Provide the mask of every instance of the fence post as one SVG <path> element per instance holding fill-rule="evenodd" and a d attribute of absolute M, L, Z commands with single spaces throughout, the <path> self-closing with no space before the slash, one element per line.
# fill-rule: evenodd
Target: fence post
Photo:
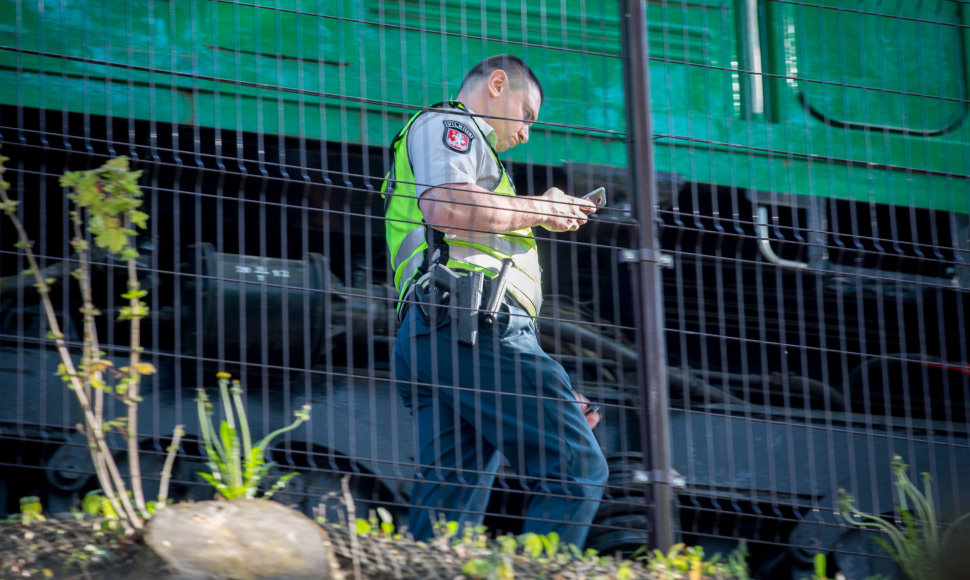
<path fill-rule="evenodd" d="M 657 189 L 652 136 L 652 123 L 650 105 L 647 29 L 645 3 L 641 0 L 621 0 L 624 76 L 627 113 L 628 163 L 636 217 L 639 223 L 633 257 L 637 319 L 638 379 L 640 389 L 641 439 L 645 467 L 652 491 L 651 546 L 666 551 L 673 543 L 673 505 L 671 457 L 669 435 L 669 398 L 667 377 L 660 248 L 657 224 Z"/>

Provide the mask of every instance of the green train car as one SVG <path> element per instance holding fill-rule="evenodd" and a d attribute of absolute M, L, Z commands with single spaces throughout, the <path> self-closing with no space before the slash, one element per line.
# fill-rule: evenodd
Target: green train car
<path fill-rule="evenodd" d="M 747 537 L 757 577 L 790 579 L 810 574 L 813 553 L 824 551 L 849 578 L 895 572 L 867 537 L 845 526 L 834 513 L 836 486 L 859 490 L 864 509 L 892 511 L 889 456 L 900 452 L 915 470 L 933 471 L 944 517 L 970 510 L 970 61 L 970 4 L 951 0 L 660 0 L 645 2 L 648 71 L 628 71 L 624 64 L 624 2 L 485 0 L 0 0 L 0 141 L 26 223 L 51 265 L 68 258 L 66 208 L 56 179 L 64 170 L 93 168 L 109 156 L 128 154 L 143 171 L 152 226 L 142 248 L 154 302 L 145 345 L 160 371 L 146 415 L 146 450 L 163 450 L 172 425 L 195 411 L 185 394 L 227 365 L 251 389 L 255 428 L 276 426 L 305 399 L 327 410 L 302 440 L 288 439 L 277 460 L 305 474 L 285 497 L 309 511 L 350 472 L 361 511 L 382 504 L 402 518 L 413 471 L 406 415 L 388 384 L 394 301 L 388 290 L 379 187 L 389 163 L 389 143 L 410 114 L 455 96 L 465 70 L 486 56 L 506 52 L 525 58 L 542 82 L 546 98 L 528 144 L 502 155 L 521 193 L 537 193 L 554 184 L 576 194 L 606 185 L 610 205 L 574 238 L 539 232 L 547 299 L 542 328 L 544 346 L 562 360 L 577 386 L 607 409 L 601 438 L 615 476 L 590 541 L 599 551 L 632 551 L 650 539 L 641 444 L 635 288 L 627 254 L 652 227 L 635 222 L 637 204 L 656 203 L 660 242 L 673 263 L 663 276 L 672 463 L 679 474 L 677 530 L 683 540 L 725 552 Z M 71 428 L 76 419 L 62 398 L 28 284 L 18 278 L 23 263 L 10 228 L 0 221 L 0 392 L 17 402 L 0 410 L 0 496 L 9 505 L 28 490 L 62 506 L 92 485 Z M 653 200 L 629 186 L 630 106 L 649 106 L 657 181 Z M 506 479 L 487 520 L 493 528 L 514 530 L 519 502 L 514 482 Z M 628 103 L 626 75 L 649 74 L 650 103 Z M 114 264 L 100 264 L 98 293 L 109 298 L 123 284 Z M 122 352 L 123 327 L 102 320 L 103 334 Z M 196 455 L 189 432 L 182 476 L 190 481 Z M 14 468 L 30 458 L 35 478 L 15 484 Z M 58 297 L 68 319 L 77 294 L 65 289 Z"/>
<path fill-rule="evenodd" d="M 521 55 L 534 66 L 548 94 L 533 147 L 509 153 L 509 160 L 553 167 L 571 163 L 625 167 L 626 126 L 618 4 L 504 2 L 494 7 L 461 1 L 426 2 L 192 2 L 119 4 L 115 2 L 37 3 L 8 0 L 4 2 L 1 102 L 5 104 L 329 141 L 385 148 L 404 117 L 420 107 L 452 98 L 468 63 L 503 50 Z M 649 57 L 658 169 L 689 177 L 692 181 L 767 192 L 939 210 L 963 215 L 970 212 L 966 169 L 968 160 L 966 5 L 956 2 L 903 2 L 888 8 L 876 1 L 804 3 L 702 0 L 648 3 Z"/>

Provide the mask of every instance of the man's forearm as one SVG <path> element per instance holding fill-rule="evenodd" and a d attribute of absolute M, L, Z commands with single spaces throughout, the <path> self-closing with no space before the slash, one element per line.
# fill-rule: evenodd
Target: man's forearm
<path fill-rule="evenodd" d="M 549 209 L 544 207 L 548 202 L 534 198 L 509 196 L 496 194 L 473 184 L 449 184 L 429 189 L 419 198 L 419 206 L 424 216 L 425 221 L 435 228 L 446 233 L 461 234 L 480 232 L 501 233 L 529 228 L 542 224 L 547 220 Z"/>

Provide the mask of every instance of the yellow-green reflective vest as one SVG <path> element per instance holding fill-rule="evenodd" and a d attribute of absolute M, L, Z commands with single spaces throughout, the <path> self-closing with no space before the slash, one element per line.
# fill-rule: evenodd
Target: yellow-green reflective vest
<path fill-rule="evenodd" d="M 417 202 L 415 180 L 407 148 L 407 137 L 410 127 L 423 111 L 411 117 L 392 143 L 393 165 L 382 186 L 382 195 L 385 199 L 386 237 L 392 267 L 394 271 L 394 283 L 399 292 L 399 310 L 408 290 L 423 262 L 428 248 L 428 233 Z M 501 267 L 503 259 L 512 258 L 513 266 L 509 271 L 507 289 L 534 319 L 541 308 L 541 274 L 536 243 L 531 228 L 500 234 L 470 231 L 459 234 L 443 234 L 443 241 L 448 247 L 446 266 L 453 269 L 483 272 L 488 279 L 496 276 Z M 493 148 L 492 153 L 501 170 L 501 178 L 493 193 L 513 196 L 517 193 Z M 461 103 L 449 102 L 448 107 L 467 110 Z"/>

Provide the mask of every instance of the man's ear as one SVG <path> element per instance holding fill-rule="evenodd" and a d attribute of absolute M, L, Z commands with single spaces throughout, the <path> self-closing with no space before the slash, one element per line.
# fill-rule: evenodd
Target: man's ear
<path fill-rule="evenodd" d="M 498 97 L 503 90 L 508 90 L 508 76 L 504 70 L 499 69 L 494 71 L 489 75 L 487 84 L 489 95 L 492 97 Z"/>

